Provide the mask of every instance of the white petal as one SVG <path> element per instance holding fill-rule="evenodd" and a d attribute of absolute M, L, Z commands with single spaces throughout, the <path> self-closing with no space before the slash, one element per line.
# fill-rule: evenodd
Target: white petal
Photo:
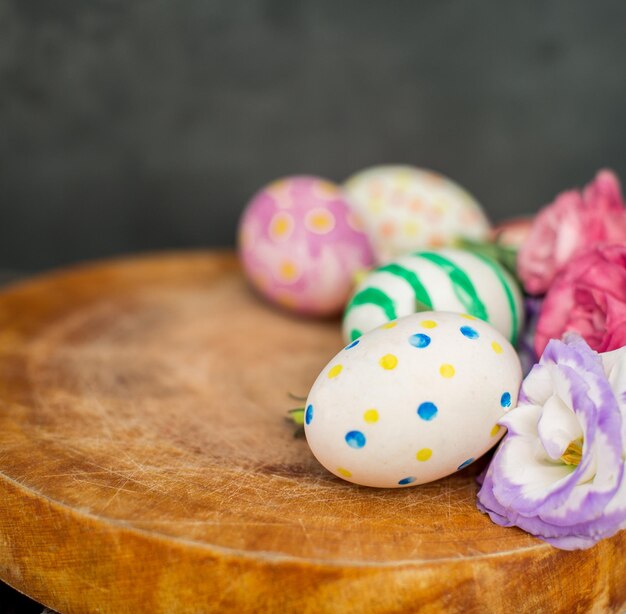
<path fill-rule="evenodd" d="M 601 354 L 604 368 L 619 406 L 622 419 L 621 437 L 623 450 L 626 450 L 626 347 L 606 353 Z"/>
<path fill-rule="evenodd" d="M 503 445 L 498 459 L 499 469 L 506 480 L 521 487 L 523 496 L 538 503 L 543 502 L 549 493 L 574 471 L 574 467 L 552 462 L 546 455 L 538 440 L 529 436 L 521 436 L 507 439 Z M 498 498 L 502 504 L 509 505 L 512 501 L 507 501 L 505 493 L 499 493 Z M 498 482 L 494 481 L 495 488 L 499 491 Z"/>
<path fill-rule="evenodd" d="M 531 404 L 542 405 L 553 393 L 552 377 L 550 368 L 553 365 L 536 364 L 525 379 L 522 386 L 523 393 Z"/>
<path fill-rule="evenodd" d="M 537 437 L 537 424 L 540 417 L 542 408 L 538 405 L 518 405 L 499 420 L 499 424 L 503 425 L 516 434 L 523 435 L 528 435 L 536 439 Z"/>
<path fill-rule="evenodd" d="M 611 373 L 615 367 L 622 363 L 626 360 L 626 346 L 618 349 L 600 354 L 600 355 L 605 373 L 610 380 L 611 377 Z"/>
<path fill-rule="evenodd" d="M 564 401 L 560 396 L 553 395 L 544 404 L 543 411 L 538 423 L 538 431 L 539 435 L 548 455 L 555 460 L 559 459 L 563 454 L 570 443 L 575 440 L 582 437 L 583 432 L 576 416 L 571 408 Z"/>

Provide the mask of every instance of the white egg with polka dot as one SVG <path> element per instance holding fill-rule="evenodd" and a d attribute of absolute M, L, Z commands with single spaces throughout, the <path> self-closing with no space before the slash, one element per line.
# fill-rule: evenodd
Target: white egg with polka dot
<path fill-rule="evenodd" d="M 442 478 L 464 468 L 492 448 L 505 432 L 497 421 L 516 404 L 522 376 L 519 358 L 508 340 L 490 325 L 471 316 L 444 312 L 421 312 L 387 323 L 352 342 L 332 359 L 320 374 L 311 389 L 305 408 L 305 432 L 310 448 L 319 462 L 332 473 L 348 481 L 365 486 L 394 488 L 418 485 Z"/>

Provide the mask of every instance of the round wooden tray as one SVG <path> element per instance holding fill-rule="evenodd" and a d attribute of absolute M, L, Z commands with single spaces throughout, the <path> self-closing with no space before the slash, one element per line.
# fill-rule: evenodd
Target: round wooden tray
<path fill-rule="evenodd" d="M 292 405 L 287 392 L 305 395 L 320 370 L 342 345 L 337 321 L 321 322 L 292 318 L 260 302 L 246 286 L 232 253 L 195 253 L 146 257 L 75 268 L 16 286 L 0 295 L 0 578 L 60 612 L 141 612 L 414 612 L 419 611 L 560 612 L 619 611 L 626 601 L 626 531 L 586 552 L 560 552 L 516 529 L 501 529 L 475 509 L 475 467 L 426 486 L 397 490 L 364 489 L 336 479 L 316 462 L 303 439 L 296 439 L 284 415 Z"/>

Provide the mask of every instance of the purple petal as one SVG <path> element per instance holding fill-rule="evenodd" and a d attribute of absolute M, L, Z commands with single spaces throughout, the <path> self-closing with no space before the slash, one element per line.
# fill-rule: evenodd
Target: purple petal
<path fill-rule="evenodd" d="M 520 397 L 522 404 L 512 410 L 499 422 L 509 429 L 482 478 L 482 486 L 478 494 L 478 508 L 490 515 L 493 521 L 503 526 L 515 525 L 563 549 L 586 548 L 626 527 L 625 421 L 626 417 L 626 352 L 621 364 L 616 356 L 606 360 L 595 352 L 578 336 L 568 335 L 564 343 L 554 340 L 549 343 L 539 364 L 534 367 L 524 382 Z M 560 458 L 569 442 L 583 436 L 582 461 L 576 466 L 566 466 Z M 615 382 L 620 382 L 617 398 L 605 373 L 606 367 Z"/>

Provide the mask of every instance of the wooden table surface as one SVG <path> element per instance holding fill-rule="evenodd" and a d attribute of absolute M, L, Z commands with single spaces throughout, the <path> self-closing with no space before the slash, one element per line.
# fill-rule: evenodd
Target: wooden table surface
<path fill-rule="evenodd" d="M 475 509 L 475 473 L 481 464 L 438 482 L 409 489 L 381 490 L 354 486 L 333 477 L 316 462 L 303 439 L 295 439 L 284 414 L 293 404 L 287 392 L 305 395 L 321 368 L 342 345 L 338 322 L 295 319 L 267 306 L 248 290 L 232 253 L 161 254 L 79 267 L 15 285 L 0 295 L 0 578 L 39 601 L 62 612 L 384 612 L 619 612 L 626 603 L 626 531 L 584 552 L 561 552 L 518 530 L 497 527 Z"/>

